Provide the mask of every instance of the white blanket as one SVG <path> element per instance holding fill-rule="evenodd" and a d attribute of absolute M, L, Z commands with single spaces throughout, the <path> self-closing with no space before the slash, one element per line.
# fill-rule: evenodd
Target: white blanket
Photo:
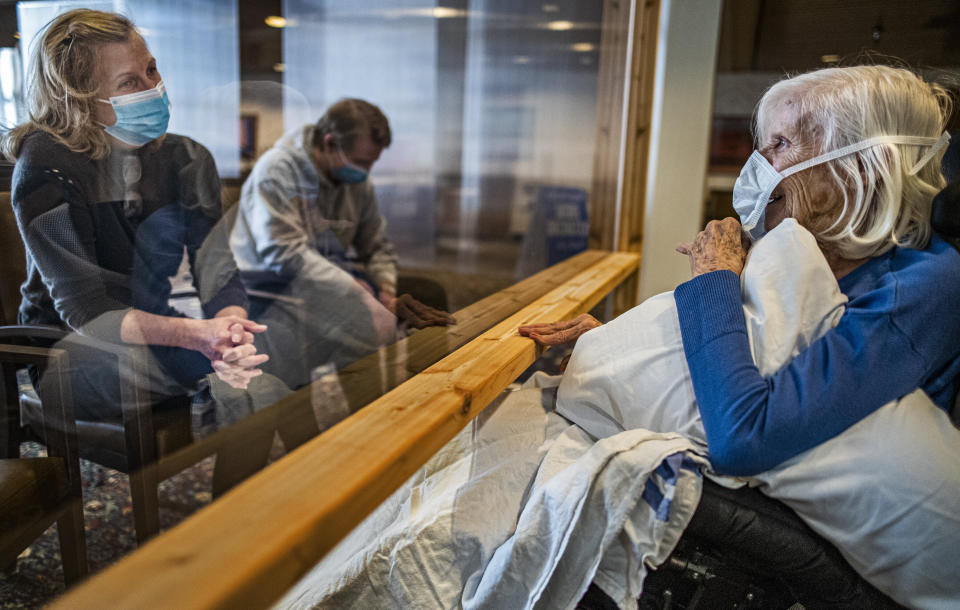
<path fill-rule="evenodd" d="M 960 510 L 960 433 L 945 414 L 920 390 L 886 405 L 837 436 L 752 479 L 763 492 L 788 504 L 810 527 L 835 544 L 853 567 L 868 581 L 901 604 L 922 608 L 957 608 L 960 597 Z M 705 446 L 705 435 L 693 393 L 672 292 L 652 298 L 606 325 L 591 331 L 579 339 L 559 390 L 557 411 L 600 438 L 637 427 L 660 431 L 681 431 Z M 838 323 L 847 301 L 811 234 L 788 218 L 755 244 L 741 276 L 743 307 L 753 356 L 761 374 L 768 377 Z M 726 477 L 720 483 L 733 485 Z"/>
<path fill-rule="evenodd" d="M 632 431 L 598 442 L 553 412 L 554 389 L 529 388 L 509 393 L 484 411 L 359 526 L 280 601 L 279 608 L 573 608 L 593 578 L 626 608 L 638 597 L 648 561 L 656 565 L 670 553 L 699 501 L 701 480 L 696 469 L 706 461 L 692 452 L 693 444 L 678 435 Z"/>
<path fill-rule="evenodd" d="M 683 430 L 701 444 L 704 438 L 683 355 L 672 294 L 654 298 L 580 339 L 560 389 L 562 412 L 583 427 L 573 426 L 551 411 L 553 391 L 523 390 L 488 408 L 347 538 L 280 602 L 283 607 L 376 608 L 495 608 L 572 607 L 592 579 L 624 607 L 635 603 L 648 563 L 655 566 L 669 554 L 699 501 L 700 480 L 688 466 L 702 463 L 693 444 L 670 431 Z M 816 530 L 835 543 L 861 574 L 897 600 L 915 607 L 948 607 L 960 594 L 953 572 L 960 547 L 960 467 L 960 434 L 921 392 L 886 406 L 843 434 L 757 478 L 767 493 L 788 503 Z M 812 237 L 789 219 L 755 245 L 743 277 L 744 310 L 754 355 L 762 374 L 770 374 L 835 324 L 846 302 Z M 686 469 L 664 459 L 679 452 L 690 460 Z M 595 443 L 584 429 L 604 439 Z"/>

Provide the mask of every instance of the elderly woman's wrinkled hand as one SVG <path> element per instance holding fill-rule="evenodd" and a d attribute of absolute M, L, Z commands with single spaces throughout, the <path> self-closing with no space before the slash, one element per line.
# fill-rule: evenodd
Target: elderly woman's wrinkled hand
<path fill-rule="evenodd" d="M 719 270 L 731 270 L 739 276 L 743 268 L 749 244 L 748 238 L 742 230 L 740 223 L 734 218 L 729 217 L 719 221 L 710 221 L 692 242 L 677 244 L 676 251 L 689 257 L 691 272 L 693 277 Z"/>
<path fill-rule="evenodd" d="M 542 323 L 519 326 L 518 331 L 520 335 L 532 339 L 540 345 L 551 346 L 575 343 L 580 336 L 588 331 L 603 325 L 597 319 L 588 314 L 582 314 L 573 319 L 551 323 Z"/>

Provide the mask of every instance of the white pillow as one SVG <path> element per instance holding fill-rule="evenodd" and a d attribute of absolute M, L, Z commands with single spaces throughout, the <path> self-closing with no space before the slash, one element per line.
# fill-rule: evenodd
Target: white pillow
<path fill-rule="evenodd" d="M 850 564 L 869 582 L 901 604 L 919 608 L 960 608 L 960 434 L 946 414 L 920 389 L 897 401 L 892 401 L 841 434 L 756 477 L 763 492 L 788 504 L 812 529 L 835 544 Z"/>
<path fill-rule="evenodd" d="M 607 324 L 589 332 L 578 340 L 558 391 L 557 411 L 599 439 L 630 429 L 643 428 L 661 432 L 682 432 L 706 448 L 706 443 L 684 353 L 673 292 L 656 295 Z M 741 277 L 741 290 L 752 353 L 762 375 L 769 376 L 839 321 L 846 300 L 812 235 L 793 220 L 788 218 L 755 244 L 750 253 Z"/>
<path fill-rule="evenodd" d="M 960 561 L 960 432 L 950 424 L 949 417 L 920 390 L 890 403 L 841 434 L 753 479 L 765 493 L 786 503 L 816 531 L 836 545 L 854 568 L 868 581 L 903 605 L 926 608 L 957 607 L 960 591 L 957 566 Z M 578 342 L 558 390 L 557 411 L 598 438 L 634 428 L 683 432 L 705 446 L 705 439 L 686 364 L 673 295 L 668 293 L 653 297 L 608 324 L 586 333 Z M 742 274 L 741 293 L 753 357 L 762 375 L 769 376 L 839 322 L 846 301 L 812 236 L 789 218 L 755 244 Z"/>

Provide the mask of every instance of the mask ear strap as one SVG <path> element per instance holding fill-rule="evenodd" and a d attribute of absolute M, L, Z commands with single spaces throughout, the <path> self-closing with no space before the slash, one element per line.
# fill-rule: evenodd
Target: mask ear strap
<path fill-rule="evenodd" d="M 932 148 L 910 172 L 917 171 L 931 159 L 949 139 L 949 135 L 945 132 L 938 140 L 931 137 L 895 135 L 883 135 L 870 138 L 812 158 L 785 169 L 780 172 L 785 177 L 813 166 L 817 165 L 858 152 L 879 144 L 894 144 L 924 146 L 931 146 Z"/>
<path fill-rule="evenodd" d="M 944 132 L 940 137 L 920 159 L 908 172 L 908 175 L 913 176 L 936 156 L 948 143 L 950 139 L 950 135 L 948 132 Z"/>

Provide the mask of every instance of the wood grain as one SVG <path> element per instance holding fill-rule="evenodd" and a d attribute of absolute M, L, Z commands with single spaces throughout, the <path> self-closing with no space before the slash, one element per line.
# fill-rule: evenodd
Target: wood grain
<path fill-rule="evenodd" d="M 615 250 L 620 251 L 640 252 L 642 248 L 649 154 L 656 67 L 660 6 L 659 0 L 636 0 L 633 30 L 629 79 L 629 94 L 626 103 L 626 121 L 624 149 L 624 168 L 621 198 L 621 206 Z"/>
<path fill-rule="evenodd" d="M 465 344 L 505 318 L 604 258 L 606 252 L 591 250 L 579 254 L 455 312 L 456 326 L 434 327 L 417 331 L 403 342 L 384 349 L 384 354 L 374 353 L 346 367 L 337 375 L 352 411 L 356 411 Z M 235 424 L 216 432 L 161 459 L 151 468 L 156 471 L 157 480 L 163 480 L 215 453 L 223 447 L 244 442 L 247 438 L 261 436 L 264 430 L 307 428 L 304 417 L 313 417 L 310 403 L 311 389 L 309 385 L 287 398 L 248 416 Z"/>
<path fill-rule="evenodd" d="M 637 271 L 637 254 L 609 254 L 457 350 L 245 482 L 197 514 L 60 599 L 53 608 L 207 608 L 264 607 L 279 597 L 382 501 L 398 487 L 538 357 L 540 350 L 529 340 L 518 336 L 515 328 L 526 323 L 564 319 L 590 309 L 619 283 Z"/>
<path fill-rule="evenodd" d="M 660 0 L 604 0 L 601 34 L 598 78 L 597 121 L 590 215 L 590 247 L 608 250 L 639 252 L 642 248 L 643 228 L 655 76 L 660 5 Z"/>

